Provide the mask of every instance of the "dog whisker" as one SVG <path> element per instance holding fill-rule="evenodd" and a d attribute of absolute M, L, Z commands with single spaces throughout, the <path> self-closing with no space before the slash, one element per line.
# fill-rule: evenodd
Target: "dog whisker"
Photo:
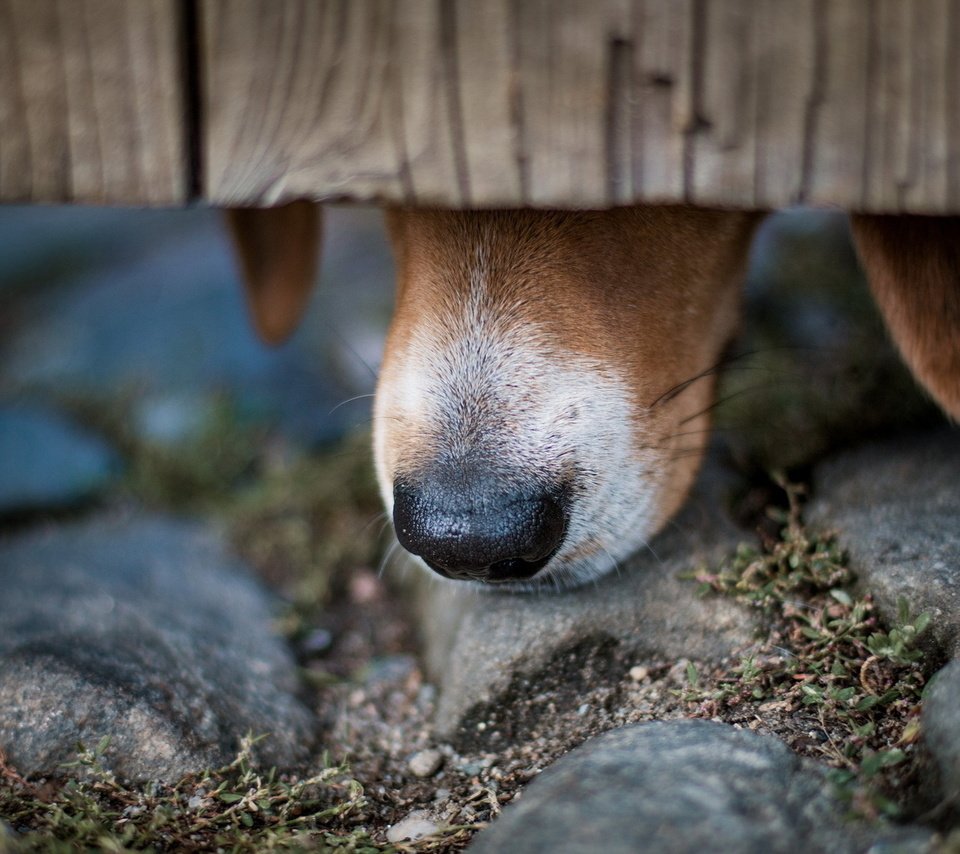
<path fill-rule="evenodd" d="M 682 459 L 692 455 L 696 455 L 705 453 L 709 447 L 709 443 L 707 444 L 671 449 L 671 453 L 668 458 L 672 460 Z"/>
<path fill-rule="evenodd" d="M 377 575 L 378 578 L 382 579 L 390 561 L 401 547 L 399 541 L 395 541 L 385 553 L 378 568 Z"/>
<path fill-rule="evenodd" d="M 766 390 L 772 387 L 772 383 L 764 383 L 737 390 L 726 396 L 718 399 L 705 408 L 680 420 L 678 426 L 682 426 L 714 410 L 728 402 L 745 394 Z"/>
<path fill-rule="evenodd" d="M 388 514 L 384 511 L 380 511 L 372 516 L 356 533 L 357 538 L 358 537 L 362 536 L 367 530 L 369 528 L 378 521 L 382 521 L 383 523 L 380 528 L 376 537 L 379 541 L 389 520 Z"/>
<path fill-rule="evenodd" d="M 700 380 L 712 377 L 721 373 L 730 373 L 734 371 L 769 373 L 779 377 L 790 376 L 802 379 L 802 375 L 768 365 L 756 364 L 735 364 L 746 359 L 782 351 L 791 352 L 824 352 L 834 348 L 791 345 L 761 348 L 733 355 L 725 358 L 697 374 L 677 384 L 664 392 L 647 407 L 651 409 L 671 401 Z"/>
<path fill-rule="evenodd" d="M 343 400 L 330 409 L 327 414 L 328 418 L 331 415 L 343 406 L 356 401 L 364 399 L 370 399 L 374 397 L 374 392 L 362 394 Z"/>
<path fill-rule="evenodd" d="M 716 428 L 708 427 L 696 430 L 683 431 L 671 434 L 667 436 L 659 443 L 655 446 L 650 446 L 658 449 L 668 447 L 666 443 L 674 439 L 690 436 L 714 433 Z"/>
<path fill-rule="evenodd" d="M 621 577 L 621 567 L 619 563 L 602 543 L 597 543 L 610 560 L 610 566 L 616 573 L 617 577 Z"/>
<path fill-rule="evenodd" d="M 378 372 L 363 358 L 345 335 L 333 325 L 329 323 L 324 323 L 329 332 L 335 336 L 343 347 L 368 371 L 375 385 L 378 380 Z"/>
<path fill-rule="evenodd" d="M 390 525 L 392 521 L 389 513 L 383 512 L 383 523 L 380 528 L 377 535 L 377 542 L 382 538 L 384 534 L 390 530 Z"/>
<path fill-rule="evenodd" d="M 644 548 L 652 554 L 654 558 L 660 566 L 663 566 L 663 561 L 659 554 L 653 547 L 651 543 L 645 538 L 644 538 L 641 543 Z"/>
<path fill-rule="evenodd" d="M 747 351 L 734 355 L 725 357 L 699 373 L 677 384 L 663 393 L 649 405 L 648 409 L 653 409 L 658 406 L 671 401 L 699 380 L 707 378 L 729 369 L 731 365 L 741 360 L 757 355 L 761 351 Z M 745 366 L 744 369 L 751 369 L 751 366 Z"/>

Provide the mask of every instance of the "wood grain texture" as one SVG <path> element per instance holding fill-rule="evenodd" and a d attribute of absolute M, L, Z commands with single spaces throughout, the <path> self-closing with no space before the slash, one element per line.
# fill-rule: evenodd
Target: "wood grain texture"
<path fill-rule="evenodd" d="M 402 82 L 397 77 L 396 18 L 394 4 L 349 0 L 291 2 L 287 0 L 211 0 L 202 4 L 204 63 L 203 123 L 206 130 L 204 177 L 208 195 L 218 203 L 276 203 L 302 194 L 363 199 L 402 199 L 409 194 L 402 176 L 407 160 L 417 154 L 403 148 Z M 436 101 L 435 90 L 424 93 L 428 103 Z"/>
<path fill-rule="evenodd" d="M 167 0 L 0 0 L 0 200 L 7 202 L 71 202 L 157 204 L 180 203 L 186 200 L 190 168 L 185 149 L 182 28 L 178 2 Z"/>
<path fill-rule="evenodd" d="M 960 197 L 960 0 L 361 0 L 203 0 L 207 196 L 219 203 L 273 203 L 296 196 L 458 206 L 607 206 L 640 200 L 762 207 L 809 203 L 878 211 L 956 212 Z"/>
<path fill-rule="evenodd" d="M 483 207 L 520 205 L 598 207 L 646 200 L 768 208 L 804 202 L 878 212 L 960 213 L 960 0 L 198 0 L 195 6 L 180 0 L 0 0 L 0 201 L 182 202 L 195 185 L 201 197 L 222 205 L 274 205 L 301 196 L 317 199 Z M 199 44 L 188 43 L 182 13 L 198 10 Z M 188 150 L 186 122 L 199 129 L 197 162 Z M 183 67 L 198 68 L 199 82 L 188 79 Z"/>
<path fill-rule="evenodd" d="M 695 125 L 694 104 L 694 0 L 678 0 L 674 3 L 666 3 L 661 0 L 641 0 L 637 5 L 634 43 L 637 54 L 634 60 L 638 121 L 633 154 L 635 191 L 658 201 L 677 201 L 685 194 L 685 167 L 688 163 L 689 138 Z"/>

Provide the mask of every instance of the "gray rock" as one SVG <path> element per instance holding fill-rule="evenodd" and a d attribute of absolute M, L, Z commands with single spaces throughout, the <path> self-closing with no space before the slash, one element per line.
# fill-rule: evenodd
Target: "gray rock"
<path fill-rule="evenodd" d="M 75 276 L 78 270 L 113 265 L 120 258 L 128 257 L 159 241 L 181 239 L 191 233 L 210 214 L 198 208 L 188 210 L 126 209 L 88 206 L 5 205 L 0 208 L 0 296 L 45 287 L 56 287 Z"/>
<path fill-rule="evenodd" d="M 478 835 L 469 850 L 481 854 L 508 851 L 590 854 L 600 850 L 614 854 L 653 851 L 668 854 L 735 851 L 744 854 L 790 854 L 797 851 L 838 853 L 871 850 L 922 852 L 932 850 L 930 832 L 879 825 L 867 826 L 848 820 L 846 805 L 832 798 L 824 770 L 801 760 L 776 739 L 714 722 L 690 720 L 641 724 L 620 729 L 590 740 L 562 758 L 527 786 L 518 802 L 507 806 L 499 819 Z"/>
<path fill-rule="evenodd" d="M 898 598 L 904 597 L 915 614 L 929 611 L 933 618 L 927 632 L 930 646 L 953 657 L 960 654 L 960 432 L 946 429 L 868 445 L 819 466 L 814 477 L 816 499 L 806 513 L 809 523 L 837 532 L 841 544 L 849 551 L 852 567 L 858 574 L 862 588 L 871 593 L 887 621 L 896 621 Z"/>
<path fill-rule="evenodd" d="M 59 413 L 45 408 L 22 406 L 0 406 L 0 505 L 0 513 L 63 507 L 83 501 L 106 487 L 121 468 L 120 456 L 102 439 L 76 425 Z"/>
<path fill-rule="evenodd" d="M 753 243 L 744 303 L 746 319 L 743 335 L 734 350 L 743 355 L 727 363 L 720 380 L 716 421 L 737 456 L 764 470 L 783 470 L 812 464 L 834 449 L 862 441 L 863 435 L 927 422 L 938 417 L 935 407 L 918 389 L 889 339 L 853 250 L 846 215 L 836 211 L 793 209 L 766 218 Z"/>
<path fill-rule="evenodd" d="M 925 691 L 922 722 L 925 743 L 936 762 L 940 772 L 940 781 L 944 799 L 956 806 L 960 806 L 960 660 L 955 660 L 937 673 Z"/>
<path fill-rule="evenodd" d="M 581 688 L 620 678 L 626 671 L 616 659 L 628 654 L 634 661 L 645 656 L 715 660 L 750 642 L 755 632 L 755 615 L 726 598 L 698 596 L 696 582 L 678 577 L 727 556 L 744 536 L 725 516 L 723 505 L 729 478 L 710 466 L 681 516 L 643 553 L 626 562 L 619 573 L 606 576 L 595 585 L 559 593 L 500 593 L 436 579 L 420 567 L 410 567 L 408 576 L 416 581 L 427 669 L 440 690 L 434 724 L 438 737 L 466 746 L 485 741 L 484 734 L 526 728 L 536 722 L 510 723 L 509 716 L 522 707 L 517 700 L 541 693 L 547 684 L 562 687 L 574 710 L 582 703 Z"/>
<path fill-rule="evenodd" d="M 313 719 L 299 700 L 295 666 L 285 646 L 271 632 L 271 601 L 242 565 L 228 556 L 218 538 L 198 525 L 164 518 L 125 518 L 120 515 L 17 537 L 0 544 L 0 747 L 22 773 L 51 773 L 75 755 L 77 741 L 93 748 L 104 735 L 112 737 L 104 763 L 126 779 L 170 779 L 232 759 L 245 733 L 270 735 L 257 746 L 256 757 L 265 764 L 291 766 L 305 758 L 313 733 Z"/>
<path fill-rule="evenodd" d="M 435 749 L 425 749 L 418 752 L 411 757 L 408 763 L 408 768 L 416 777 L 425 778 L 431 777 L 439 770 L 443 763 L 444 757 L 440 751 Z"/>

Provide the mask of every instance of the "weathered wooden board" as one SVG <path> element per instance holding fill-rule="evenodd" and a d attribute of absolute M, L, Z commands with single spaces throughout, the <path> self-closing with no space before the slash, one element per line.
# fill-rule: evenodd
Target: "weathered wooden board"
<path fill-rule="evenodd" d="M 682 201 L 755 207 L 810 203 L 876 210 L 929 212 L 960 211 L 960 0 L 202 0 L 204 53 L 205 193 L 217 203 L 272 203 L 296 196 L 460 205 L 602 206 L 636 200 Z"/>
<path fill-rule="evenodd" d="M 175 0 L 0 0 L 0 200 L 7 202 L 73 202 L 151 204 L 181 203 L 187 200 L 190 176 L 186 145 L 181 5 Z"/>
<path fill-rule="evenodd" d="M 179 203 L 194 195 L 221 204 L 273 204 L 296 197 L 472 206 L 603 206 L 640 200 L 769 207 L 801 202 L 868 210 L 960 213 L 960 0 L 195 0 L 0 0 L 0 201 L 72 201 L 144 204 Z M 196 22 L 199 39 L 186 38 Z"/>

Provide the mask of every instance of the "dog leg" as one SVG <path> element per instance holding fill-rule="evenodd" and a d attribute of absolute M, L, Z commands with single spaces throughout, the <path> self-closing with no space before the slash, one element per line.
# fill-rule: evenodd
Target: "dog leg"
<path fill-rule="evenodd" d="M 851 223 L 856 246 L 875 298 L 883 314 L 891 335 L 914 375 L 946 412 L 960 422 L 960 217 L 852 215 Z"/>
<path fill-rule="evenodd" d="M 235 208 L 225 210 L 225 218 L 239 258 L 254 326 L 261 339 L 270 344 L 279 344 L 293 333 L 304 312 L 318 267 L 322 208 L 314 202 L 299 200 L 279 207 L 269 208 Z"/>

